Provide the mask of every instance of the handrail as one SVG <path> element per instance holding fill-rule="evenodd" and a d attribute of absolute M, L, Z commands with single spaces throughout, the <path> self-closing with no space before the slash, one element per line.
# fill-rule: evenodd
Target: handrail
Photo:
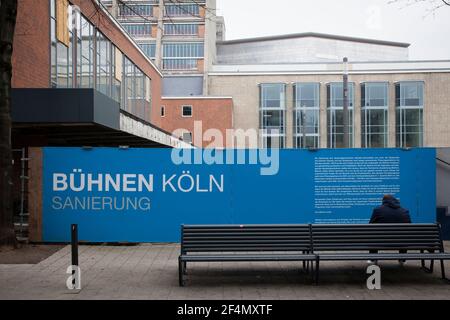
<path fill-rule="evenodd" d="M 440 162 L 445 164 L 449 166 L 450 166 L 450 163 L 443 160 L 439 158 L 436 158 L 436 160 L 440 161 Z"/>

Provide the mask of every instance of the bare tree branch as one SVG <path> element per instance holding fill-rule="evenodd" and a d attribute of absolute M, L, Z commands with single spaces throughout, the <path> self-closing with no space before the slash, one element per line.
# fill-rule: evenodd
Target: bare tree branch
<path fill-rule="evenodd" d="M 408 7 L 418 4 L 428 4 L 428 6 L 426 10 L 425 11 L 426 13 L 424 17 L 426 17 L 430 15 L 434 15 L 438 10 L 443 8 L 446 7 L 450 7 L 450 0 L 389 0 L 387 4 L 403 4 L 402 9 Z"/>

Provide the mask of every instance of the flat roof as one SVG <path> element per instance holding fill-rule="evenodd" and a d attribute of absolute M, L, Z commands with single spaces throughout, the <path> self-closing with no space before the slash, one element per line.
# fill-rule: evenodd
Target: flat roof
<path fill-rule="evenodd" d="M 224 45 L 240 44 L 245 43 L 258 42 L 299 38 L 313 37 L 318 38 L 337 40 L 354 42 L 374 44 L 407 48 L 411 45 L 408 43 L 397 42 L 381 40 L 361 38 L 355 37 L 344 36 L 310 32 L 306 32 L 304 33 L 299 33 L 279 35 L 273 36 L 259 37 L 239 39 L 234 40 L 222 41 L 217 42 L 217 44 Z"/>
<path fill-rule="evenodd" d="M 163 95 L 162 100 L 219 100 L 232 99 L 232 97 L 230 96 L 164 96 Z"/>
<path fill-rule="evenodd" d="M 343 70 L 343 64 L 338 62 L 331 62 L 325 63 L 321 62 L 319 63 L 306 63 L 284 64 L 233 64 L 220 64 L 214 65 L 208 75 L 212 76 L 247 75 L 301 75 L 306 74 L 310 75 L 325 74 L 342 74 Z M 395 73 L 450 73 L 450 60 L 414 60 L 412 61 L 401 61 L 359 62 L 350 62 L 348 66 L 349 68 L 349 74 L 372 74 Z"/>

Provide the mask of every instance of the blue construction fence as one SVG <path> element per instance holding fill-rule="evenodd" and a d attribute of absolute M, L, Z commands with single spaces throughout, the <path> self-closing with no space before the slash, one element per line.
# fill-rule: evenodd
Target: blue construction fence
<path fill-rule="evenodd" d="M 384 194 L 392 194 L 399 198 L 403 206 L 409 209 L 414 223 L 436 222 L 436 150 L 432 148 L 408 149 L 397 149 L 249 150 L 196 150 L 100 148 L 43 148 L 43 175 L 42 240 L 46 242 L 70 242 L 70 224 L 79 224 L 79 240 L 90 242 L 179 242 L 181 224 L 269 224 L 302 223 L 367 223 L 374 207 L 379 205 Z"/>

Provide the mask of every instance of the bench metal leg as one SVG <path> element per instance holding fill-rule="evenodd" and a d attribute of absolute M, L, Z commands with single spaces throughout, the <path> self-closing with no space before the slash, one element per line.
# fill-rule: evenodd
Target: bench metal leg
<path fill-rule="evenodd" d="M 425 272 L 429 273 L 433 273 L 434 269 L 434 260 L 431 260 L 430 262 L 430 266 L 429 268 L 425 266 L 425 262 L 423 262 L 422 267 L 423 268 Z"/>
<path fill-rule="evenodd" d="M 425 260 L 421 260 L 421 267 L 425 272 L 429 273 L 433 273 L 434 269 L 434 260 L 430 260 L 430 266 L 429 268 L 427 267 L 426 266 Z M 420 253 L 423 254 L 424 252 L 424 250 L 420 250 Z M 430 253 L 431 253 L 435 252 L 431 250 Z"/>
<path fill-rule="evenodd" d="M 446 281 L 448 283 L 450 283 L 450 279 L 447 278 L 445 273 L 445 269 L 444 260 L 440 260 L 441 266 L 442 279 Z"/>
<path fill-rule="evenodd" d="M 421 265 L 422 269 L 423 269 L 427 268 L 425 266 L 425 260 L 421 260 Z M 424 252 L 424 250 L 420 250 L 420 253 L 423 254 Z"/>
<path fill-rule="evenodd" d="M 183 262 L 179 257 L 179 286 L 182 287 L 184 286 L 184 278 L 183 280 L 184 268 L 185 262 Z"/>
<path fill-rule="evenodd" d="M 309 274 L 310 272 L 310 263 L 312 262 L 308 261 L 304 261 L 303 264 L 304 262 L 304 269 L 305 273 Z"/>
<path fill-rule="evenodd" d="M 186 275 L 187 275 L 187 263 L 185 260 L 183 263 L 183 274 Z"/>
<path fill-rule="evenodd" d="M 314 269 L 312 273 L 313 277 L 313 280 L 316 286 L 317 285 L 319 284 L 319 274 L 320 260 L 318 256 L 315 261 L 315 271 Z"/>
<path fill-rule="evenodd" d="M 303 272 L 307 271 L 306 270 L 306 265 L 307 261 L 303 261 L 302 264 L 303 268 Z M 306 251 L 301 252 L 304 254 L 306 254 Z"/>

